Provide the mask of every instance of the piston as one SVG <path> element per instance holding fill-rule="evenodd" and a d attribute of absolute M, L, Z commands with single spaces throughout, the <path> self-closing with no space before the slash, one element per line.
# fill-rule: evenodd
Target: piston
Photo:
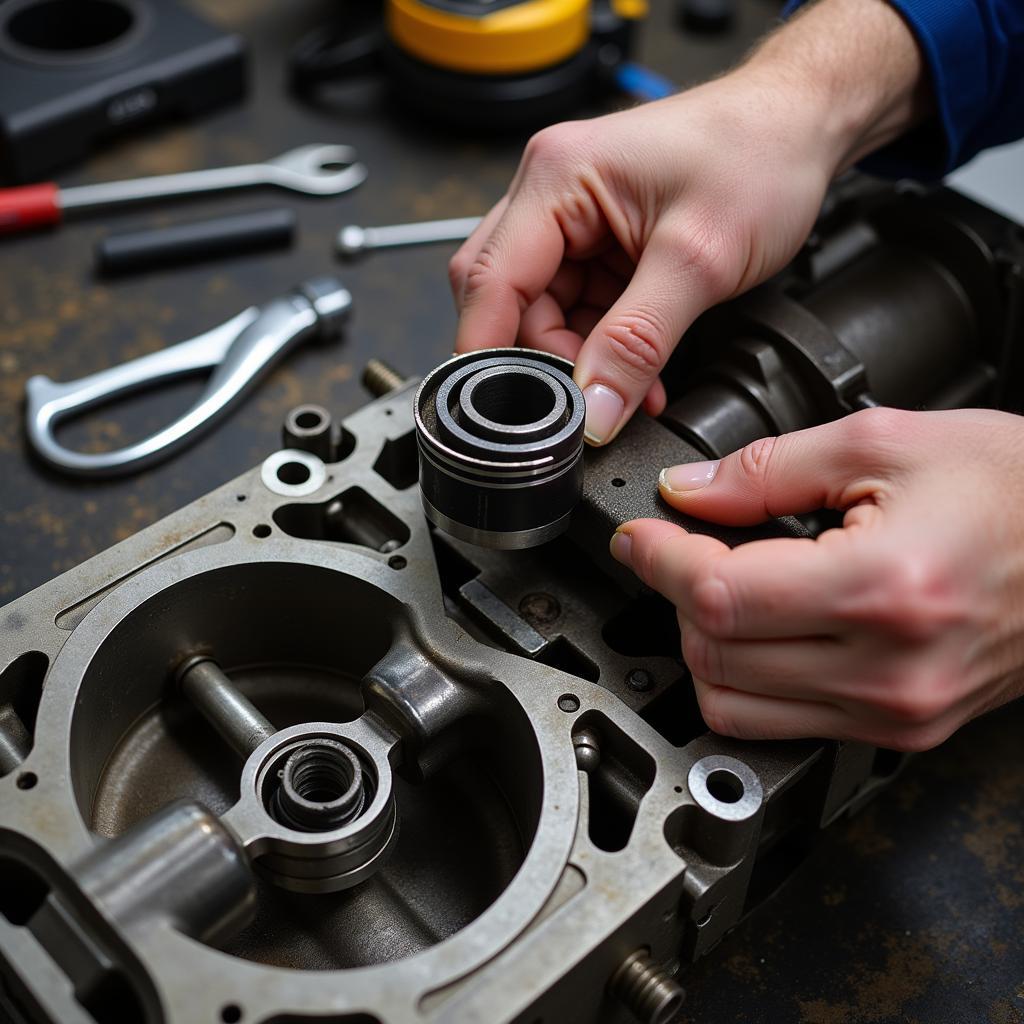
<path fill-rule="evenodd" d="M 484 350 L 455 357 L 428 373 L 414 399 L 421 491 L 426 516 L 436 526 L 459 539 L 487 548 L 518 549 L 540 545 L 564 532 L 582 492 L 585 401 L 573 379 L 571 362 L 546 353 L 513 348 Z"/>

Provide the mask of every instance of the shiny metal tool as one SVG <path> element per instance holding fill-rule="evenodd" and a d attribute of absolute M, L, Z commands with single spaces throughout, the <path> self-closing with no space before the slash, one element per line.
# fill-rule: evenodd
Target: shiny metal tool
<path fill-rule="evenodd" d="M 252 306 L 212 330 L 184 342 L 72 382 L 58 383 L 40 374 L 29 379 L 26 386 L 26 420 L 28 441 L 49 466 L 79 476 L 111 476 L 124 474 L 165 459 L 223 416 L 268 369 L 289 351 L 307 340 L 336 338 L 351 306 L 351 294 L 331 277 L 308 280 L 285 295 L 260 306 Z M 53 431 L 58 423 L 126 394 L 205 369 L 213 369 L 204 392 L 190 409 L 162 430 L 134 444 L 109 452 L 85 453 L 68 450 L 57 441 Z"/>
<path fill-rule="evenodd" d="M 343 145 L 313 144 L 296 148 L 266 162 L 209 169 L 63 188 L 52 182 L 0 189 L 0 233 L 11 233 L 60 222 L 67 217 L 128 204 L 150 202 L 155 200 L 260 186 L 271 186 L 316 196 L 338 195 L 356 187 L 366 179 L 368 172 L 353 148 Z"/>
<path fill-rule="evenodd" d="M 480 223 L 482 217 L 465 217 L 376 227 L 346 226 L 338 233 L 335 249 L 340 257 L 352 259 L 371 249 L 397 247 L 466 239 Z"/>

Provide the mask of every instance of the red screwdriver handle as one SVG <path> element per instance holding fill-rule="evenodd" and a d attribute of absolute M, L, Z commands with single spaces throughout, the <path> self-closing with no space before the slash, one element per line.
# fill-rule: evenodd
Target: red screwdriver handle
<path fill-rule="evenodd" d="M 43 183 L 4 189 L 0 189 L 0 234 L 20 232 L 44 225 L 59 223 L 62 217 L 62 212 L 58 197 L 59 189 L 54 182 Z"/>

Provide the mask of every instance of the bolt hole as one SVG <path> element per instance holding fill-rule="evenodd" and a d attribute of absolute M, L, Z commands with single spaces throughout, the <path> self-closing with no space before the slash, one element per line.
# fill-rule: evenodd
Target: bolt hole
<path fill-rule="evenodd" d="M 254 536 L 260 539 L 264 539 L 270 536 L 272 531 L 269 525 L 261 523 L 254 526 L 252 532 Z"/>
<path fill-rule="evenodd" d="M 741 779 L 735 773 L 723 769 L 719 769 L 710 773 L 706 781 L 706 787 L 711 796 L 723 803 L 737 803 L 744 795 L 744 787 Z"/>
<path fill-rule="evenodd" d="M 389 567 L 395 570 L 400 570 L 405 568 L 408 564 L 406 558 L 400 555 L 395 555 L 388 559 L 388 563 Z"/>
<path fill-rule="evenodd" d="M 302 463 L 293 461 L 283 463 L 277 470 L 277 477 L 283 483 L 289 485 L 299 485 L 305 483 L 310 479 L 311 473 L 309 467 Z"/>
<path fill-rule="evenodd" d="M 235 1024 L 242 1020 L 243 1014 L 242 1009 L 236 1004 L 228 1004 L 221 1009 L 220 1016 L 221 1020 L 227 1024 Z"/>
<path fill-rule="evenodd" d="M 618 477 L 611 479 L 611 485 L 618 488 L 626 485 L 625 479 Z"/>
<path fill-rule="evenodd" d="M 393 414 L 393 409 L 389 408 L 385 410 L 385 415 L 390 416 L 394 415 Z"/>
<path fill-rule="evenodd" d="M 580 705 L 580 701 L 575 695 L 566 693 L 560 696 L 557 702 L 559 709 L 567 713 L 573 713 L 579 710 Z"/>
<path fill-rule="evenodd" d="M 38 781 L 37 775 L 32 772 L 23 772 L 17 777 L 16 784 L 19 789 L 24 790 L 29 790 L 35 787 Z"/>
<path fill-rule="evenodd" d="M 243 502 L 247 500 L 247 496 L 244 494 L 240 494 L 236 495 L 236 502 Z"/>
<path fill-rule="evenodd" d="M 680 795 L 683 791 L 683 787 L 679 785 L 675 785 L 677 786 L 674 786 L 674 792 Z"/>
<path fill-rule="evenodd" d="M 301 429 L 306 430 L 312 430 L 320 428 L 323 424 L 325 418 L 319 413 L 312 410 L 306 410 L 295 416 L 294 421 L 295 425 Z"/>

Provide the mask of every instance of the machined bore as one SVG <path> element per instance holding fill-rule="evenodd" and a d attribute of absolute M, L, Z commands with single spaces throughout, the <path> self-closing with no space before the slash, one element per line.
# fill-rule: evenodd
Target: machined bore
<path fill-rule="evenodd" d="M 301 831 L 330 831 L 355 820 L 364 810 L 374 791 L 372 775 L 352 749 L 339 741 L 324 739 L 313 739 L 292 752 L 278 772 L 279 784 L 271 797 L 270 812 L 277 822 Z"/>
<path fill-rule="evenodd" d="M 579 499 L 583 481 L 583 439 L 585 404 L 581 391 L 572 380 L 572 363 L 553 355 L 514 348 L 486 350 L 455 357 L 431 372 L 422 382 L 415 400 L 421 491 L 426 514 L 433 523 L 453 536 L 485 547 L 509 549 L 539 545 L 563 532 Z"/>

